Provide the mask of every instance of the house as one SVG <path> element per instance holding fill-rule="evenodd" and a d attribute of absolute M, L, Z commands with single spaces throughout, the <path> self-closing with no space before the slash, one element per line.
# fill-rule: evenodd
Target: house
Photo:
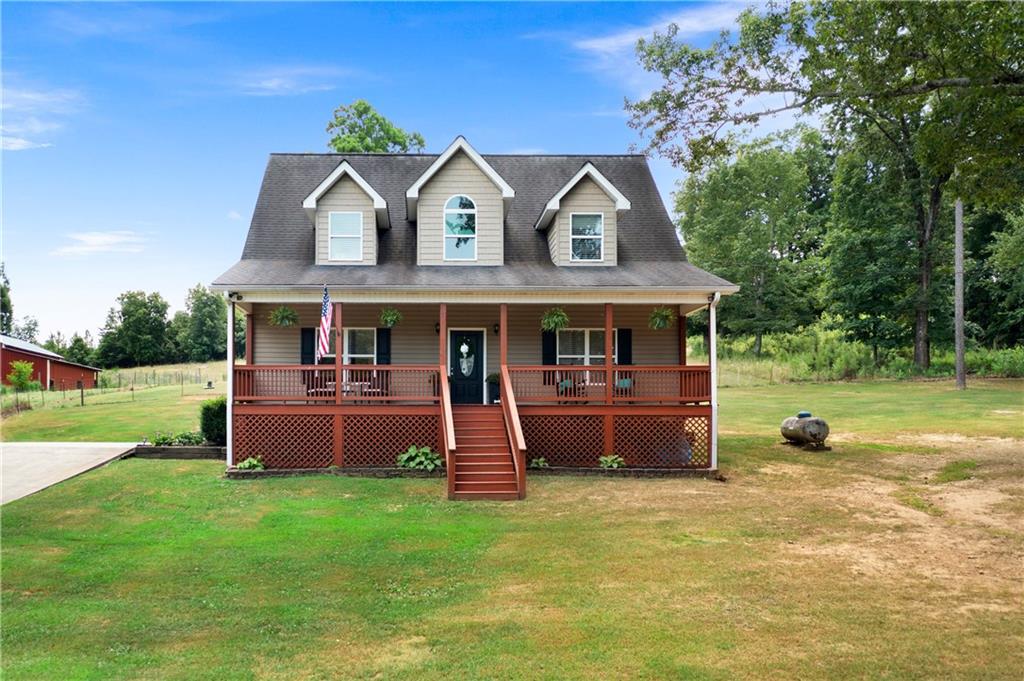
<path fill-rule="evenodd" d="M 7 377 L 12 370 L 11 363 L 17 361 L 31 362 L 33 366 L 32 380 L 36 381 L 52 390 L 63 390 L 84 388 L 89 389 L 97 387 L 98 377 L 100 369 L 66 360 L 60 355 L 35 344 L 5 335 L 0 335 L 0 378 L 4 385 L 11 385 Z"/>
<path fill-rule="evenodd" d="M 268 468 L 387 467 L 410 445 L 430 446 L 445 457 L 450 498 L 523 498 L 528 462 L 543 458 L 549 466 L 596 467 L 600 455 L 617 454 L 633 468 L 717 468 L 715 365 L 686 364 L 686 315 L 709 307 L 713 349 L 716 302 L 738 287 L 688 263 L 644 157 L 637 155 L 482 155 L 460 136 L 441 154 L 273 154 L 269 159 L 241 259 L 212 284 L 229 298 L 229 330 L 237 310 L 247 318 L 246 363 L 230 365 L 228 466 L 258 455 Z M 328 355 L 316 366 L 314 352 L 325 286 L 333 304 Z M 542 332 L 540 318 L 555 307 L 569 316 L 566 328 Z M 673 326 L 657 331 L 648 327 L 652 310 L 667 311 Z M 488 404 L 488 377 L 497 384 L 498 404 Z M 390 327 L 394 309 L 402 320 Z"/>

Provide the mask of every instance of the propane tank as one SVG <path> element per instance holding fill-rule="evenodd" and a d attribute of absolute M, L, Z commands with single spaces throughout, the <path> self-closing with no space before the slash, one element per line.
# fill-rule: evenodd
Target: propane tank
<path fill-rule="evenodd" d="M 809 445 L 822 446 L 829 434 L 830 430 L 827 422 L 820 418 L 812 416 L 810 412 L 802 411 L 796 416 L 789 417 L 782 421 L 780 430 L 783 436 L 791 443 L 801 445 Z"/>

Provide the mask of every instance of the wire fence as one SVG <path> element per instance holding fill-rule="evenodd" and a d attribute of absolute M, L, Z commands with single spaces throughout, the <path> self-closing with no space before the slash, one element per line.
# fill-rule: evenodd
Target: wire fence
<path fill-rule="evenodd" d="M 167 398 L 170 393 L 178 393 L 181 397 L 214 396 L 224 393 L 226 386 L 226 366 L 224 362 L 203 363 L 108 370 L 102 372 L 96 388 L 86 389 L 73 386 L 59 386 L 54 390 L 16 391 L 6 385 L 0 398 L 0 413 L 7 416 L 31 409 L 54 408 L 100 404 L 129 403 L 158 396 Z"/>

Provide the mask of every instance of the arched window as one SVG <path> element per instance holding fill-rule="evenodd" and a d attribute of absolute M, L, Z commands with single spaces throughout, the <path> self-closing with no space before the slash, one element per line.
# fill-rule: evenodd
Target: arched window
<path fill-rule="evenodd" d="M 463 195 L 452 196 L 445 204 L 444 211 L 444 260 L 476 260 L 477 256 L 476 233 L 476 205 L 470 197 Z"/>

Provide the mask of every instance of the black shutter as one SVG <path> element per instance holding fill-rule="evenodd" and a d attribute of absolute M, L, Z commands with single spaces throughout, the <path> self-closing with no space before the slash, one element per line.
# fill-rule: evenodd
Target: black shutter
<path fill-rule="evenodd" d="M 391 364 L 391 328 L 382 327 L 376 329 L 376 363 L 382 365 L 387 365 Z"/>
<path fill-rule="evenodd" d="M 618 328 L 617 344 L 617 356 L 619 365 L 633 365 L 632 354 L 632 330 L 628 328 Z"/>
<path fill-rule="evenodd" d="M 552 331 L 542 331 L 542 365 L 557 365 L 557 339 L 556 332 Z"/>
<path fill-rule="evenodd" d="M 300 335 L 300 363 L 303 365 L 313 365 L 315 361 L 316 328 L 302 328 Z"/>

